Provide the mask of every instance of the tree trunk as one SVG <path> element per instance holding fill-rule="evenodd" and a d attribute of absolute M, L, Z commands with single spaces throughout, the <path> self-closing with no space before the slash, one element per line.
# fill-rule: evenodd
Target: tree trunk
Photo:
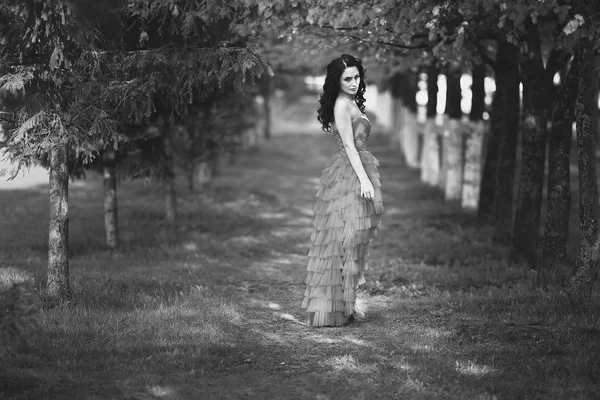
<path fill-rule="evenodd" d="M 536 268 L 544 175 L 547 133 L 547 114 L 550 83 L 546 78 L 545 70 L 543 64 L 538 29 L 528 20 L 524 23 L 527 31 L 527 49 L 521 60 L 521 68 L 523 79 L 523 104 L 524 122 L 523 131 L 521 169 L 518 191 L 518 201 L 513 232 L 510 260 L 515 261 L 523 260 L 531 268 Z"/>
<path fill-rule="evenodd" d="M 569 218 L 571 203 L 570 172 L 570 156 L 572 137 L 572 124 L 574 120 L 575 109 L 574 105 L 577 98 L 579 81 L 578 62 L 576 57 L 570 69 L 567 74 L 562 76 L 562 82 L 554 101 L 552 112 L 552 128 L 550 134 L 548 169 L 548 184 L 547 197 L 548 207 L 545 224 L 543 254 L 540 270 L 539 283 L 543 285 L 562 283 L 565 272 L 563 266 L 566 255 L 566 247 L 568 238 Z"/>
<path fill-rule="evenodd" d="M 594 43 L 587 38 L 583 38 L 578 45 L 576 53 L 578 59 L 579 71 L 579 90 L 576 102 L 576 110 L 579 180 L 580 202 L 579 208 L 580 230 L 580 248 L 575 270 L 569 281 L 568 294 L 576 307 L 586 307 L 590 305 L 592 287 L 598 273 L 598 266 L 600 241 L 599 232 L 599 206 L 596 164 L 596 149 L 597 139 L 593 125 L 599 122 L 593 119 L 596 93 L 598 89 L 598 78 L 594 66 Z"/>
<path fill-rule="evenodd" d="M 479 194 L 479 187 L 481 179 L 481 163 L 485 125 L 483 119 L 483 114 L 485 107 L 485 91 L 484 87 L 485 79 L 485 64 L 475 65 L 472 72 L 473 85 L 472 83 L 472 99 L 471 110 L 469 116 L 470 121 L 469 134 L 466 140 L 466 149 L 465 154 L 463 184 L 461 198 L 461 206 L 466 209 L 477 210 Z"/>
<path fill-rule="evenodd" d="M 193 193 L 194 192 L 196 187 L 195 182 L 195 167 L 196 163 L 195 160 L 191 160 L 190 162 L 186 163 L 186 178 L 187 176 L 188 189 L 189 193 Z"/>
<path fill-rule="evenodd" d="M 263 109 L 264 115 L 264 138 L 268 140 L 272 138 L 271 121 L 271 80 L 267 74 L 263 74 L 267 77 L 262 82 Z"/>
<path fill-rule="evenodd" d="M 477 210 L 479 196 L 481 177 L 481 162 L 483 146 L 483 141 L 486 126 L 483 120 L 477 121 L 470 121 L 469 135 L 466 140 L 466 147 L 464 161 L 464 170 L 463 183 L 461 197 L 461 206 L 466 209 Z"/>
<path fill-rule="evenodd" d="M 495 77 L 496 89 L 493 96 L 492 108 L 490 122 L 491 127 L 486 142 L 486 148 L 480 185 L 480 189 L 478 205 L 478 218 L 480 222 L 492 222 L 494 214 L 497 189 L 497 176 L 499 160 L 500 144 L 506 132 L 505 125 L 506 112 L 505 105 L 506 90 L 505 85 L 507 72 L 502 68 L 496 67 L 495 72 Z M 500 61 L 503 55 L 502 53 L 503 47 L 499 44 L 497 66 L 500 65 Z"/>
<path fill-rule="evenodd" d="M 104 217 L 105 227 L 106 245 L 108 249 L 114 250 L 118 247 L 119 243 L 118 216 L 117 197 L 116 161 L 116 153 L 113 147 L 108 146 L 103 153 L 103 166 L 104 188 Z"/>
<path fill-rule="evenodd" d="M 164 117 L 163 126 L 163 149 L 165 157 L 165 173 L 164 182 L 165 204 L 165 218 L 167 222 L 174 223 L 177 218 L 177 204 L 175 178 L 176 177 L 174 159 L 174 154 L 171 141 L 172 131 L 172 126 L 168 117 Z"/>
<path fill-rule="evenodd" d="M 460 83 L 461 73 L 460 69 L 454 69 L 447 72 L 447 91 L 446 114 L 448 117 L 447 130 L 444 139 L 445 144 L 444 149 L 446 154 L 444 157 L 445 164 L 444 169 L 445 173 L 444 182 L 444 192 L 446 201 L 460 201 L 462 193 L 463 166 L 464 162 L 463 143 L 463 135 L 461 99 L 461 90 Z"/>
<path fill-rule="evenodd" d="M 501 97 L 503 114 L 500 126 L 502 130 L 498 140 L 498 160 L 496 165 L 494 211 L 493 218 L 494 224 L 502 235 L 508 237 L 512 231 L 514 218 L 514 196 L 518 141 L 519 137 L 520 103 L 519 53 L 517 47 L 507 42 L 500 42 L 499 46 L 497 70 L 505 70 L 499 75 L 503 77 L 499 84 L 503 86 L 503 93 Z"/>
<path fill-rule="evenodd" d="M 392 106 L 394 115 L 393 120 L 393 128 L 392 135 L 390 135 L 390 147 L 394 149 L 399 149 L 403 157 L 404 155 L 403 140 L 402 136 L 403 114 L 404 107 L 403 105 L 403 101 L 401 97 L 392 97 Z"/>
<path fill-rule="evenodd" d="M 427 91 L 428 95 L 427 106 L 427 117 L 423 134 L 423 145 L 420 165 L 421 171 L 421 181 L 435 186 L 439 180 L 440 165 L 439 167 L 440 150 L 438 143 L 438 128 L 436 124 L 437 110 L 438 82 L 439 68 L 434 65 L 430 65 L 427 70 Z"/>
<path fill-rule="evenodd" d="M 406 89 L 403 96 L 403 103 L 404 109 L 402 117 L 402 137 L 404 142 L 403 147 L 405 152 L 405 156 L 407 164 L 410 168 L 419 168 L 419 162 L 420 146 L 419 133 L 417 121 L 417 104 L 416 100 L 417 82 L 415 74 L 409 73 L 403 77 L 406 81 L 405 87 Z"/>
<path fill-rule="evenodd" d="M 392 144 L 394 145 L 398 145 L 403 162 L 408 165 L 408 160 L 407 151 L 411 151 L 407 147 L 407 142 L 410 142 L 410 138 L 406 138 L 409 133 L 407 128 L 411 123 L 405 119 L 410 118 L 407 111 L 406 102 L 407 95 L 406 94 L 409 89 L 408 80 L 405 74 L 395 73 L 391 79 L 391 87 L 394 109 L 394 129 L 396 134 L 391 136 L 395 138 Z"/>
<path fill-rule="evenodd" d="M 67 150 L 65 144 L 56 144 L 50 152 L 50 164 L 49 175 L 50 193 L 48 269 L 48 278 L 47 295 L 53 302 L 69 298 L 71 294 L 70 288 L 68 242 L 68 185 L 69 181 L 67 161 Z"/>
<path fill-rule="evenodd" d="M 390 137 L 390 145 L 394 148 L 399 147 L 403 155 L 404 153 L 402 134 L 403 116 L 403 102 L 402 98 L 405 87 L 405 83 L 403 77 L 398 72 L 390 78 L 390 84 L 392 97 L 393 119 L 393 133 Z"/>
<path fill-rule="evenodd" d="M 592 110 L 591 116 L 591 120 L 597 122 L 592 124 L 592 128 L 597 138 L 599 137 L 600 131 L 600 127 L 598 122 L 600 117 L 600 109 L 598 108 L 599 96 L 600 94 L 597 90 L 594 95 L 594 104 L 597 104 L 596 105 Z M 598 66 L 597 64 L 595 69 L 597 76 L 599 72 L 598 70 Z M 600 61 L 600 60 L 597 55 L 596 58 L 597 62 Z"/>
<path fill-rule="evenodd" d="M 478 64 L 473 67 L 472 74 L 472 85 L 471 89 L 472 95 L 472 99 L 471 108 L 469 116 L 470 121 L 479 121 L 483 120 L 483 116 L 485 109 L 485 88 L 486 68 L 485 64 Z"/>

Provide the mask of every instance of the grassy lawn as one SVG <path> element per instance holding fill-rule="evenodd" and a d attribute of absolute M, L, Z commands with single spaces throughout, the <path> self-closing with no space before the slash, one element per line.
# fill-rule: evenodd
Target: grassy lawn
<path fill-rule="evenodd" d="M 114 254 L 103 249 L 102 187 L 98 176 L 71 185 L 70 234 L 73 301 L 65 306 L 40 311 L 28 341 L 0 359 L 0 399 L 393 399 L 594 399 L 600 389 L 600 295 L 596 284 L 593 312 L 573 315 L 559 291 L 531 290 L 531 274 L 520 267 L 508 267 L 504 261 L 508 250 L 495 240 L 491 231 L 476 224 L 473 217 L 444 202 L 439 191 L 419 183 L 418 172 L 406 170 L 383 138 L 374 137 L 372 151 L 380 160 L 386 210 L 385 224 L 372 250 L 371 271 L 359 296 L 368 318 L 340 328 L 307 328 L 300 313 L 314 200 L 319 174 L 336 149 L 335 141 L 324 135 L 284 135 L 262 144 L 260 150 L 241 155 L 236 165 L 225 167 L 212 186 L 195 194 L 180 192 L 181 217 L 177 228 L 169 228 L 162 220 L 162 199 L 158 185 L 124 181 L 120 185 L 120 224 L 123 247 Z M 0 191 L 0 285 L 5 287 L 12 281 L 27 281 L 35 292 L 44 285 L 47 244 L 47 185 Z"/>

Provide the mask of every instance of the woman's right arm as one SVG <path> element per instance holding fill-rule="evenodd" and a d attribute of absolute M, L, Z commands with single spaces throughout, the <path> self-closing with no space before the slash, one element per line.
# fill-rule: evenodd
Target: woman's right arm
<path fill-rule="evenodd" d="M 336 126 L 342 140 L 345 151 L 354 170 L 361 184 L 361 195 L 369 199 L 373 199 L 374 195 L 374 188 L 365 170 L 357 150 L 354 144 L 354 137 L 352 127 L 352 117 L 347 105 L 340 101 L 337 101 L 334 107 L 334 118 Z"/>

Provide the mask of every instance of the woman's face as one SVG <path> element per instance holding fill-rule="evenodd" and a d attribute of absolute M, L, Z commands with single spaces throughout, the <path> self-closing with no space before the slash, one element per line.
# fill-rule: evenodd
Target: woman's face
<path fill-rule="evenodd" d="M 360 76 L 358 68 L 354 66 L 345 69 L 341 76 L 340 81 L 340 87 L 341 91 L 347 94 L 352 96 L 356 95 L 360 82 Z"/>

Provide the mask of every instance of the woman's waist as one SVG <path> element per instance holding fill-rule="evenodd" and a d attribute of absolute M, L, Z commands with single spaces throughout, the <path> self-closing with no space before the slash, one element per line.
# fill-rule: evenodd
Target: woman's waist
<path fill-rule="evenodd" d="M 358 149 L 357 147 L 357 153 L 361 154 L 365 154 L 366 153 L 371 154 L 369 150 L 362 148 L 364 149 Z M 347 155 L 346 149 L 342 147 L 340 150 L 338 157 L 340 156 Z"/>
<path fill-rule="evenodd" d="M 354 146 L 358 152 L 360 152 L 369 151 L 367 145 L 364 141 L 355 141 Z M 346 150 L 345 149 L 344 145 L 340 142 L 338 142 L 338 143 L 340 150 L 340 151 L 344 152 Z"/>
<path fill-rule="evenodd" d="M 369 152 L 368 148 L 366 146 L 362 146 L 360 147 L 355 147 L 356 151 L 359 152 Z M 340 147 L 340 151 L 341 153 L 345 153 L 346 151 L 345 147 L 341 146 Z"/>

